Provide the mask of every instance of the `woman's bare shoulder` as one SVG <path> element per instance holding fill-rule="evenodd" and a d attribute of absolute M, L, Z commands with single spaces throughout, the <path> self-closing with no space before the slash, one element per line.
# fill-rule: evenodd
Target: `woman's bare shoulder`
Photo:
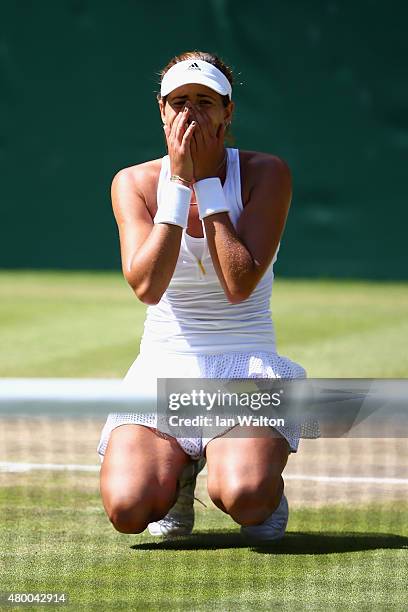
<path fill-rule="evenodd" d="M 253 170 L 255 168 L 266 168 L 271 169 L 275 168 L 278 170 L 288 168 L 288 165 L 286 161 L 276 155 L 269 153 L 257 151 L 239 150 L 240 160 L 241 164 L 246 168 Z"/>
<path fill-rule="evenodd" d="M 268 153 L 256 151 L 239 150 L 240 162 L 241 187 L 243 203 L 244 207 L 248 203 L 252 191 L 255 185 L 276 178 L 279 180 L 284 176 L 291 182 L 291 174 L 288 164 L 281 158 L 275 155 Z"/>
<path fill-rule="evenodd" d="M 116 173 L 113 179 L 111 188 L 113 207 L 122 206 L 133 208 L 135 205 L 135 196 L 142 200 L 149 211 L 151 216 L 153 216 L 157 207 L 156 201 L 157 189 L 161 167 L 162 157 L 124 168 Z M 121 197 L 125 193 L 125 198 Z"/>
<path fill-rule="evenodd" d="M 133 183 L 141 188 L 146 187 L 151 182 L 157 181 L 159 173 L 160 173 L 162 158 L 158 158 L 123 168 L 116 173 L 113 179 L 113 182 L 124 181 Z"/>

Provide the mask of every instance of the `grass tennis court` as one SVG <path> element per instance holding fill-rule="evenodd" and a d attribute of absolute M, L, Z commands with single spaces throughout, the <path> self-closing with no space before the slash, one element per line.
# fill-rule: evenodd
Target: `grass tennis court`
<path fill-rule="evenodd" d="M 0 510 L 4 517 L 0 540 L 6 571 L 2 581 L 2 590 L 69 593 L 70 609 L 105 610 L 115 609 L 162 610 L 172 609 L 259 610 L 275 609 L 296 610 L 406 610 L 406 577 L 408 537 L 407 515 L 408 504 L 389 504 L 360 507 L 331 506 L 324 508 L 293 509 L 285 541 L 265 549 L 249 548 L 241 541 L 237 527 L 219 511 L 197 508 L 196 534 L 170 542 L 156 543 L 149 535 L 133 536 L 117 534 L 105 519 L 97 491 L 97 477 L 47 474 L 13 476 L 16 483 L 0 488 Z"/>
<path fill-rule="evenodd" d="M 266 548 L 250 548 L 240 540 L 238 526 L 209 503 L 201 477 L 197 495 L 207 503 L 207 509 L 196 503 L 197 520 L 194 535 L 171 542 L 158 542 L 149 535 L 123 535 L 114 531 L 104 514 L 98 493 L 98 473 L 42 471 L 0 473 L 0 591 L 67 592 L 71 603 L 62 609 L 111 610 L 121 609 L 156 610 L 398 610 L 407 610 L 408 520 L 407 486 L 322 484 L 287 480 L 291 511 L 287 534 L 282 542 Z M 0 317 L 3 340 L 0 349 L 0 376 L 121 377 L 137 354 L 145 308 L 133 297 L 119 274 L 3 272 L 0 276 Z M 310 376 L 407 377 L 408 284 L 278 280 L 274 289 L 274 314 L 279 352 L 304 364 Z M 303 441 L 287 472 L 406 476 L 407 454 L 405 442 L 372 445 L 369 440 Z M 23 423 L 22 436 L 9 424 L 3 424 L 0 433 L 0 460 L 98 465 L 95 449 L 100 423 L 69 424 L 46 431 L 39 423 Z"/>

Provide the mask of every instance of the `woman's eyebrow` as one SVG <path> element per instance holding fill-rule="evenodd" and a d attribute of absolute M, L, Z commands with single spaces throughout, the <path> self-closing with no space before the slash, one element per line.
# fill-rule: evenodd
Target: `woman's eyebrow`
<path fill-rule="evenodd" d="M 181 95 L 183 96 L 178 96 L 169 101 L 171 102 L 169 103 L 174 103 L 177 101 L 183 101 L 187 99 L 189 97 L 186 95 Z M 209 94 L 203 94 L 199 93 L 198 92 L 197 97 L 202 98 L 207 98 L 213 101 L 215 100 L 215 98 Z"/>
<path fill-rule="evenodd" d="M 208 94 L 202 94 L 198 93 L 197 96 L 198 97 L 202 98 L 204 97 L 208 98 L 212 100 L 216 100 L 215 99 L 212 95 Z"/>

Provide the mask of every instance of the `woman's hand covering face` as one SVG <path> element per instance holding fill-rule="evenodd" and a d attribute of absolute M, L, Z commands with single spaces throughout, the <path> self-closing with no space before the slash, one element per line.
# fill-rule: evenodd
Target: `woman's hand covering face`
<path fill-rule="evenodd" d="M 224 150 L 225 123 L 221 123 L 218 127 L 215 126 L 206 112 L 197 105 L 192 105 L 189 101 L 186 105 L 191 111 L 191 118 L 196 121 L 197 127 L 190 141 L 190 146 L 194 169 L 194 177 L 196 181 L 206 178 L 216 176 Z"/>

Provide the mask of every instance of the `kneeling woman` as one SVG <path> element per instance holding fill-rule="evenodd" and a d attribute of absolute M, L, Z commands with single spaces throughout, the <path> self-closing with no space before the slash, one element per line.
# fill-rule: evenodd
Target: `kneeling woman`
<path fill-rule="evenodd" d="M 136 389 L 148 379 L 154 384 L 157 377 L 195 378 L 287 378 L 306 377 L 303 367 L 277 354 L 270 305 L 274 265 L 291 200 L 291 175 L 286 163 L 274 155 L 225 147 L 225 135 L 233 117 L 232 72 L 217 56 L 195 51 L 176 56 L 162 71 L 161 90 L 158 100 L 169 154 L 120 171 L 114 178 L 112 188 L 113 207 L 120 234 L 123 274 L 139 299 L 148 306 L 140 352 L 123 381 Z M 289 512 L 281 476 L 291 452 L 297 452 L 301 428 L 248 427 L 237 434 L 236 427 L 213 439 L 175 437 L 162 433 L 155 414 L 109 414 L 97 449 L 103 460 L 101 471 L 101 492 L 105 510 L 116 529 L 124 533 L 140 533 L 149 526 L 150 533 L 170 536 L 192 531 L 195 476 L 206 457 L 208 470 L 208 493 L 215 504 L 241 526 L 244 534 L 263 541 L 283 537 Z"/>

